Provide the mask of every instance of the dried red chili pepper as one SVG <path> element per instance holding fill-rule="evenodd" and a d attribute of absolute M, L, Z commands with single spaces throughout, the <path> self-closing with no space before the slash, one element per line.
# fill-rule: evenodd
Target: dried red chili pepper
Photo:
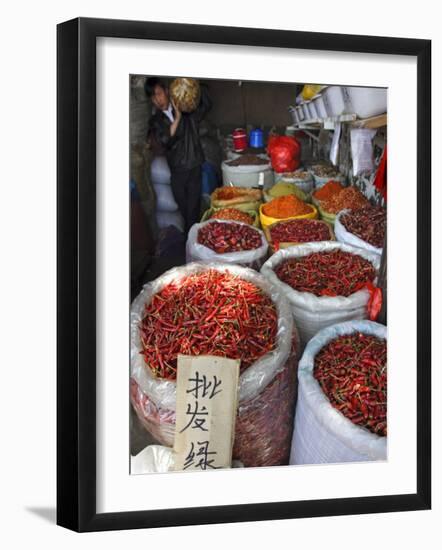
<path fill-rule="evenodd" d="M 382 249 L 386 230 L 386 213 L 385 208 L 370 206 L 369 207 L 353 210 L 342 215 L 340 220 L 345 229 L 375 247 Z"/>
<path fill-rule="evenodd" d="M 268 296 L 257 286 L 230 273 L 211 269 L 185 278 L 167 285 L 155 295 L 145 309 L 144 317 L 140 324 L 140 335 L 145 363 L 156 376 L 167 379 L 176 379 L 177 357 L 178 353 L 197 355 L 207 354 L 227 357 L 241 360 L 240 371 L 242 372 L 260 357 L 276 347 L 277 319 L 276 307 Z"/>
<path fill-rule="evenodd" d="M 338 337 L 326 344 L 315 357 L 313 374 L 333 407 L 337 409 L 355 424 L 381 436 L 387 436 L 387 345 L 385 340 L 361 333 L 357 333 Z"/>
<path fill-rule="evenodd" d="M 212 222 L 199 229 L 197 239 L 198 243 L 208 247 L 218 253 L 225 253 L 251 250 L 259 248 L 262 244 L 262 240 L 260 234 L 256 230 L 249 226 L 232 223 Z"/>
<path fill-rule="evenodd" d="M 254 221 L 254 219 L 251 215 L 247 213 L 234 208 L 222 208 L 216 211 L 209 217 L 212 219 L 218 219 L 238 221 L 252 225 Z"/>
<path fill-rule="evenodd" d="M 271 240 L 276 245 L 281 242 L 287 242 L 300 243 L 318 241 L 330 240 L 331 238 L 330 228 L 325 222 L 317 220 L 303 219 L 297 220 L 290 220 L 276 223 L 269 228 Z"/>
<path fill-rule="evenodd" d="M 361 256 L 340 250 L 313 253 L 307 256 L 289 259 L 282 262 L 276 267 L 275 272 L 279 279 L 300 292 L 310 292 L 317 296 L 349 296 L 365 285 L 369 281 L 373 281 L 376 275 L 375 269 L 371 263 Z"/>

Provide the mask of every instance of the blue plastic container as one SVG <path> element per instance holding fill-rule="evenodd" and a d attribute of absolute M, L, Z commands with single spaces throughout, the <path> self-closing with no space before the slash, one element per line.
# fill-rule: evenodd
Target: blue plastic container
<path fill-rule="evenodd" d="M 264 146 L 263 131 L 260 129 L 255 129 L 250 132 L 249 142 L 249 146 L 255 148 L 261 148 Z"/>

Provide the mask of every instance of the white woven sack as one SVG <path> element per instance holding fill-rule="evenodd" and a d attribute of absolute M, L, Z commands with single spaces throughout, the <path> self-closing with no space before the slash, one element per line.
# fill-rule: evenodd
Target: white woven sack
<path fill-rule="evenodd" d="M 155 185 L 169 185 L 171 178 L 171 174 L 169 166 L 166 157 L 162 156 L 158 156 L 153 159 L 151 163 L 150 170 L 151 182 Z"/>
<path fill-rule="evenodd" d="M 334 230 L 337 241 L 366 250 L 369 252 L 375 253 L 381 255 L 382 253 L 382 248 L 375 247 L 357 236 L 349 232 L 340 221 L 341 216 L 351 211 L 348 208 L 339 212 L 335 219 Z"/>
<path fill-rule="evenodd" d="M 278 180 L 286 183 L 290 183 L 295 185 L 301 190 L 308 195 L 313 191 L 314 187 L 314 181 L 313 176 L 307 179 L 303 179 L 288 177 L 283 175 Z"/>
<path fill-rule="evenodd" d="M 305 349 L 298 368 L 298 398 L 296 408 L 294 432 L 291 449 L 290 464 L 313 464 L 387 460 L 387 438 L 375 434 L 361 427 L 354 424 L 339 411 L 332 406 L 313 375 L 314 359 L 317 353 L 330 341 L 340 336 L 360 332 L 373 335 L 383 339 L 387 339 L 387 330 L 385 326 L 371 321 L 350 321 L 330 326 L 320 331 L 310 341 Z"/>
<path fill-rule="evenodd" d="M 334 297 L 322 296 L 318 297 L 308 292 L 299 292 L 280 280 L 273 271 L 284 260 L 306 256 L 316 252 L 340 250 L 361 256 L 371 262 L 378 273 L 380 262 L 379 255 L 341 243 L 329 241 L 322 241 L 303 244 L 279 250 L 266 261 L 261 269 L 261 273 L 281 290 L 286 297 L 291 306 L 294 319 L 300 335 L 301 345 L 305 346 L 310 339 L 321 329 L 333 324 L 349 320 L 366 319 L 368 315 L 367 310 L 367 304 L 370 296 L 367 289 L 362 289 L 347 297 L 340 296 Z"/>
<path fill-rule="evenodd" d="M 182 216 L 179 211 L 171 212 L 166 212 L 156 211 L 156 220 L 159 228 L 162 229 L 167 227 L 173 225 L 182 232 L 184 231 L 184 221 Z"/>
<path fill-rule="evenodd" d="M 157 204 L 157 211 L 162 212 L 175 212 L 178 210 L 178 206 L 174 198 L 171 187 L 170 185 L 158 184 L 154 184 L 154 189 L 156 194 Z"/>
<path fill-rule="evenodd" d="M 208 224 L 216 222 L 220 223 L 235 224 L 239 226 L 249 225 L 241 222 L 237 222 L 229 220 L 210 220 L 205 222 L 194 224 L 189 231 L 186 247 L 186 263 L 196 261 L 209 262 L 218 261 L 231 264 L 236 264 L 259 270 L 267 257 L 268 243 L 263 232 L 255 228 L 251 228 L 260 235 L 261 241 L 261 246 L 253 250 L 224 253 L 217 253 L 208 247 L 197 242 L 198 234 L 199 230 Z"/>
<path fill-rule="evenodd" d="M 145 305 L 149 303 L 153 295 L 161 291 L 163 287 L 172 282 L 196 273 L 203 272 L 212 269 L 228 272 L 252 283 L 263 290 L 270 298 L 276 307 L 278 318 L 278 325 L 276 337 L 278 347 L 261 357 L 239 376 L 239 403 L 248 401 L 259 395 L 283 368 L 290 354 L 294 329 L 293 321 L 289 306 L 277 288 L 254 270 L 224 263 L 207 263 L 195 262 L 171 269 L 155 280 L 145 285 L 140 293 L 132 303 L 130 316 L 131 364 L 131 376 L 137 383 L 141 389 L 158 407 L 172 411 L 176 409 L 176 381 L 157 379 L 144 364 L 144 359 L 140 352 L 142 348 L 139 332 L 139 325 L 144 316 Z"/>

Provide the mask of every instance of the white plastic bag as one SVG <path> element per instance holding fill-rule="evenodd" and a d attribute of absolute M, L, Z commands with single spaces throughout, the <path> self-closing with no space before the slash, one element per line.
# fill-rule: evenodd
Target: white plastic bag
<path fill-rule="evenodd" d="M 159 184 L 154 184 L 154 186 L 157 202 L 157 210 L 160 212 L 175 212 L 179 209 L 173 195 L 171 185 Z"/>
<path fill-rule="evenodd" d="M 351 211 L 347 209 L 338 213 L 336 217 L 334 227 L 334 231 L 337 241 L 356 247 L 360 248 L 369 252 L 374 253 L 381 255 L 382 253 L 382 249 L 374 246 L 363 240 L 359 237 L 349 232 L 340 221 L 341 216 Z"/>
<path fill-rule="evenodd" d="M 135 456 L 131 457 L 131 474 L 164 473 L 172 469 L 173 463 L 173 452 L 171 448 L 159 445 L 150 445 L 146 447 L 139 453 Z"/>
<path fill-rule="evenodd" d="M 371 321 L 351 321 L 333 325 L 318 332 L 315 337 L 310 340 L 304 351 L 298 370 L 298 398 L 295 417 L 295 425 L 290 458 L 290 464 L 313 464 L 387 460 L 387 438 L 375 434 L 361 427 L 354 424 L 340 412 L 332 406 L 313 375 L 314 359 L 317 353 L 330 341 L 340 336 L 359 332 L 372 335 L 382 339 L 387 339 L 387 330 L 385 326 Z"/>
<path fill-rule="evenodd" d="M 380 265 L 380 259 L 379 255 L 341 243 L 329 241 L 302 244 L 277 251 L 265 263 L 261 269 L 261 273 L 281 290 L 290 304 L 295 322 L 298 329 L 302 345 L 306 345 L 309 340 L 322 328 L 344 321 L 358 319 L 366 319 L 368 315 L 367 310 L 367 304 L 370 296 L 368 290 L 362 289 L 347 297 L 341 296 L 334 297 L 324 296 L 319 297 L 309 292 L 301 292 L 294 289 L 279 279 L 274 271 L 277 266 L 285 260 L 307 256 L 313 253 L 340 250 L 361 256 L 371 262 L 377 273 Z"/>
<path fill-rule="evenodd" d="M 246 224 L 229 220 L 210 220 L 205 222 L 194 224 L 189 231 L 186 247 L 186 262 L 198 261 L 209 262 L 218 261 L 231 264 L 235 264 L 259 270 L 267 257 L 268 243 L 263 232 Z M 197 242 L 199 230 L 206 226 L 214 222 L 230 224 L 241 226 L 245 225 L 260 235 L 261 241 L 261 246 L 257 249 L 227 253 L 217 253 L 208 247 Z"/>
<path fill-rule="evenodd" d="M 167 227 L 173 225 L 182 232 L 184 231 L 184 221 L 182 216 L 179 211 L 173 212 L 163 212 L 157 211 L 156 216 L 157 223 L 159 228 L 162 229 Z"/>
<path fill-rule="evenodd" d="M 170 183 L 171 175 L 169 166 L 166 157 L 162 156 L 157 156 L 152 160 L 150 168 L 151 182 L 155 185 L 169 185 Z"/>
<path fill-rule="evenodd" d="M 351 136 L 351 149 L 353 168 L 353 176 L 357 176 L 365 174 L 371 174 L 374 170 L 373 146 L 372 142 L 373 138 L 376 133 L 376 130 L 364 128 L 360 129 L 351 129 L 350 138 Z"/>

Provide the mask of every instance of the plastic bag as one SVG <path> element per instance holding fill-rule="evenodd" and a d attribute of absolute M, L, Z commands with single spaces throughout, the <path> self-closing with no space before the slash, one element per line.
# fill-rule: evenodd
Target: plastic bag
<path fill-rule="evenodd" d="M 340 221 L 341 216 L 351 211 L 347 209 L 338 213 L 335 220 L 334 225 L 334 230 L 337 241 L 356 247 L 360 248 L 369 252 L 375 253 L 381 255 L 382 253 L 382 249 L 374 246 L 363 240 L 359 237 L 349 232 Z"/>
<path fill-rule="evenodd" d="M 154 184 L 157 202 L 157 210 L 160 212 L 174 212 L 178 210 L 178 206 L 174 198 L 170 185 L 158 184 Z"/>
<path fill-rule="evenodd" d="M 173 451 L 171 448 L 159 445 L 150 445 L 146 447 L 139 453 L 135 456 L 131 457 L 131 474 L 164 473 L 172 469 L 173 463 Z"/>
<path fill-rule="evenodd" d="M 353 168 L 353 176 L 359 176 L 365 174 L 371 174 L 374 170 L 374 161 L 372 140 L 377 131 L 375 130 L 363 128 L 364 129 L 352 129 L 350 134 L 351 140 L 351 149 Z"/>
<path fill-rule="evenodd" d="M 165 156 L 157 156 L 152 160 L 150 168 L 151 182 L 155 185 L 170 185 L 171 177 L 170 169 Z"/>
<path fill-rule="evenodd" d="M 199 82 L 192 78 L 176 78 L 170 85 L 169 89 L 171 98 L 180 111 L 189 113 L 195 110 L 198 106 L 201 94 Z"/>
<path fill-rule="evenodd" d="M 271 136 L 268 141 L 267 151 L 270 157 L 272 166 L 275 172 L 281 173 L 282 172 L 292 172 L 300 166 L 301 146 L 299 142 L 292 136 Z"/>
<path fill-rule="evenodd" d="M 332 406 L 313 375 L 314 359 L 317 353 L 330 341 L 341 335 L 351 334 L 355 332 L 361 332 L 365 334 L 371 334 L 383 339 L 387 338 L 387 330 L 385 326 L 369 321 L 351 321 L 333 325 L 318 332 L 315 337 L 311 339 L 306 348 L 299 364 L 298 374 L 299 388 L 295 419 L 295 425 L 290 458 L 290 464 L 308 464 L 387 460 L 387 438 L 379 436 L 353 423 Z"/>
<path fill-rule="evenodd" d="M 309 340 L 320 330 L 333 324 L 349 320 L 366 319 L 368 314 L 367 305 L 370 298 L 370 292 L 365 288 L 360 290 L 347 297 L 340 296 L 334 297 L 323 296 L 319 297 L 309 292 L 299 292 L 280 280 L 274 272 L 275 268 L 284 260 L 306 256 L 316 252 L 340 250 L 361 256 L 371 262 L 377 273 L 380 265 L 380 259 L 379 255 L 341 243 L 335 242 L 322 241 L 309 243 L 283 249 L 278 251 L 267 260 L 261 269 L 261 273 L 271 282 L 277 286 L 286 297 L 291 306 L 294 319 L 299 332 L 302 345 L 306 345 Z"/>
<path fill-rule="evenodd" d="M 289 307 L 277 288 L 253 270 L 223 263 L 195 263 L 173 268 L 154 281 L 146 285 L 131 306 L 130 324 L 131 352 L 131 402 L 142 424 L 162 445 L 173 446 L 175 426 L 176 387 L 175 381 L 155 378 L 145 363 L 141 353 L 141 345 L 139 333 L 139 324 L 143 317 L 145 305 L 149 303 L 151 297 L 169 283 L 209 269 L 215 269 L 229 272 L 253 283 L 269 295 L 276 307 L 278 316 L 277 347 L 272 351 L 261 357 L 240 375 L 238 418 L 235 435 L 235 447 L 234 458 L 240 460 L 247 466 L 274 465 L 288 462 L 288 451 L 283 458 L 280 449 L 286 449 L 287 436 L 290 438 L 295 394 L 288 391 L 286 381 L 296 372 L 299 340 Z M 256 410 L 266 409 L 268 396 L 279 395 L 279 409 L 256 420 Z M 245 433 L 248 425 L 250 431 Z M 291 417 L 287 416 L 289 410 Z"/>
<path fill-rule="evenodd" d="M 186 245 L 186 263 L 194 261 L 210 262 L 217 261 L 249 267 L 253 269 L 259 270 L 267 257 L 268 243 L 263 232 L 257 228 L 253 230 L 260 234 L 261 242 L 261 246 L 256 249 L 244 251 L 225 253 L 217 253 L 208 247 L 197 242 L 199 230 L 209 224 L 216 222 L 250 227 L 250 225 L 244 223 L 224 220 L 208 220 L 210 221 L 194 224 L 190 229 Z"/>

